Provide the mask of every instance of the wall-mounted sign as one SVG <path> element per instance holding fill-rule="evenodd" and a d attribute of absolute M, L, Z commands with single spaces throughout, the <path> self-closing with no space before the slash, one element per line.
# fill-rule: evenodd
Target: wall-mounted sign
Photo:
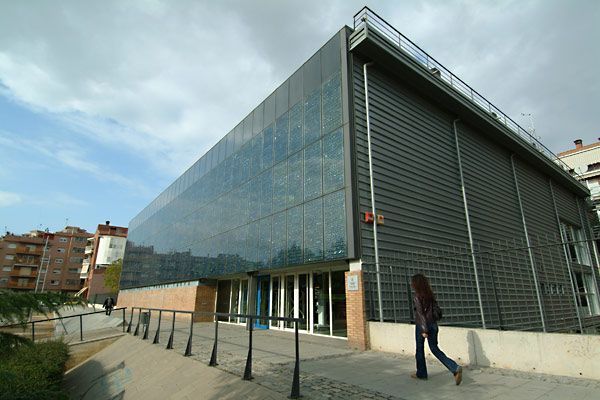
<path fill-rule="evenodd" d="M 347 285 L 348 291 L 358 291 L 359 289 L 358 280 L 358 276 L 356 275 L 349 275 L 347 281 Z"/>

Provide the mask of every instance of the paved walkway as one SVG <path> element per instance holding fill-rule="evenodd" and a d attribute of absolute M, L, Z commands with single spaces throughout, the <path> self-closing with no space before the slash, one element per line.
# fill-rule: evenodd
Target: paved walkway
<path fill-rule="evenodd" d="M 418 381 L 408 377 L 414 369 L 414 358 L 378 352 L 355 352 L 347 349 L 345 340 L 300 334 L 300 369 L 301 395 L 306 399 L 435 399 L 558 399 L 575 398 L 579 400 L 600 399 L 600 381 L 593 381 L 488 368 L 465 368 L 463 383 L 457 387 L 451 375 L 436 361 L 428 361 L 429 381 Z M 294 333 L 271 330 L 255 330 L 253 337 L 253 384 L 258 385 L 274 395 L 290 396 L 294 363 Z M 183 357 L 189 336 L 189 323 L 176 323 L 173 350 L 164 350 L 170 333 L 171 321 L 166 315 L 162 320 L 158 344 L 152 345 L 158 322 L 154 317 L 151 322 L 147 341 L 142 340 L 144 329 L 140 327 L 139 336 L 130 338 L 144 343 L 162 354 L 176 355 L 189 361 L 194 360 L 204 368 L 209 362 L 214 340 L 214 323 L 195 323 L 191 358 Z M 219 323 L 218 366 L 208 370 L 224 373 L 245 384 L 241 379 L 245 366 L 248 349 L 248 333 L 242 326 Z M 197 375 L 194 379 L 212 385 L 211 381 Z M 137 321 L 134 317 L 133 333 Z"/>

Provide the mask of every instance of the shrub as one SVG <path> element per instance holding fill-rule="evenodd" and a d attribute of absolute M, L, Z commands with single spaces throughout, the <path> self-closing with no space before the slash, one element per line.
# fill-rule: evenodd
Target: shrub
<path fill-rule="evenodd" d="M 68 399 L 68 397 L 61 389 L 64 367 L 68 357 L 68 345 L 60 341 L 32 343 L 19 346 L 11 351 L 0 355 L 0 400 L 43 399 Z"/>

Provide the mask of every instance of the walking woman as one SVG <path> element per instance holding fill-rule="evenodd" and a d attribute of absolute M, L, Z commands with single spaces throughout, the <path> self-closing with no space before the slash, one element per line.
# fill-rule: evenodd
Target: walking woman
<path fill-rule="evenodd" d="M 453 373 L 456 385 L 460 384 L 462 380 L 462 367 L 443 353 L 438 346 L 438 334 L 439 330 L 433 305 L 437 305 L 434 295 L 428 280 L 423 274 L 415 274 L 411 280 L 411 286 L 415 293 L 414 297 L 416 334 L 416 359 L 417 371 L 410 376 L 416 379 L 427 379 L 427 370 L 424 351 L 424 343 L 426 338 L 431 351 L 448 370 Z"/>

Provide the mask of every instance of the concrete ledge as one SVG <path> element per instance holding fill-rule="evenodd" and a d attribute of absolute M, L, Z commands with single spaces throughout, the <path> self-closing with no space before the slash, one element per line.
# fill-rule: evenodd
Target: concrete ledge
<path fill-rule="evenodd" d="M 481 366 L 488 366 L 522 371 L 600 380 L 600 336 L 550 333 L 504 331 L 447 327 L 441 326 L 439 340 L 440 348 L 450 357 L 460 363 Z M 415 325 L 376 322 L 370 321 L 369 326 L 371 349 L 400 354 L 415 354 Z M 426 351 L 427 358 L 434 358 L 432 354 Z"/>

